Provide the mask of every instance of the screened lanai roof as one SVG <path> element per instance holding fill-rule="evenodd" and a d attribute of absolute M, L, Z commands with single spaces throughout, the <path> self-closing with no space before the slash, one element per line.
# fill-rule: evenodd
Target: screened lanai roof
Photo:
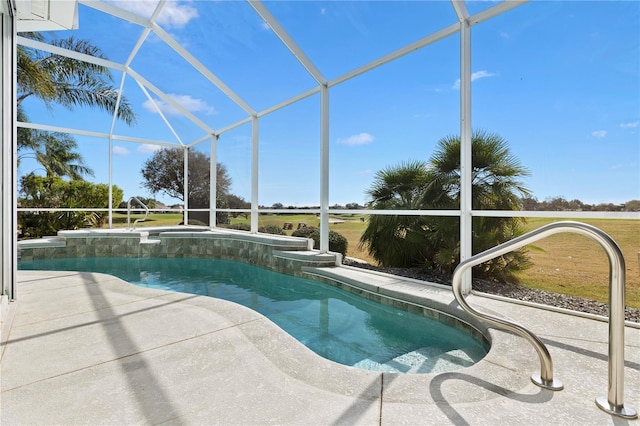
<path fill-rule="evenodd" d="M 112 69 L 123 93 L 135 101 L 144 98 L 145 110 L 155 108 L 158 116 L 153 124 L 162 122 L 166 131 L 150 141 L 179 145 L 194 144 L 213 134 L 218 135 L 248 121 L 253 116 L 263 116 L 287 104 L 318 93 L 322 85 L 333 87 L 393 60 L 450 37 L 459 31 L 459 20 L 471 16 L 470 21 L 475 24 L 518 5 L 523 2 L 396 2 L 392 4 L 381 2 L 354 3 L 350 2 L 271 2 L 151 1 L 79 1 L 77 25 L 74 21 L 72 32 L 58 31 L 54 37 L 74 37 L 89 40 L 102 49 L 109 60 L 99 62 Z M 113 127 L 107 120 L 90 123 L 95 129 L 77 128 L 124 137 L 142 137 L 149 131 L 144 125 L 130 128 L 117 121 Z M 96 59 L 21 37 L 18 44 L 92 62 Z M 458 51 L 457 40 L 451 40 L 446 48 Z M 151 120 L 140 113 L 142 125 Z M 30 20 L 22 29 L 34 28 Z M 68 122 L 54 114 L 56 122 Z"/>
<path fill-rule="evenodd" d="M 133 106 L 139 123 L 131 127 L 102 111 L 86 109 L 70 111 L 54 105 L 50 110 L 35 98 L 24 102 L 30 123 L 19 125 L 74 133 L 96 172 L 96 182 L 110 180 L 99 164 L 111 156 L 114 183 L 125 189 L 125 196 L 137 195 L 140 190 L 140 165 L 159 146 L 188 146 L 214 156 L 231 172 L 232 192 L 250 201 L 258 190 L 258 204 L 320 205 L 323 167 L 330 168 L 328 204 L 365 203 L 365 192 L 377 170 L 411 159 L 428 159 L 442 136 L 464 133 L 464 125 L 494 131 L 505 137 L 531 174 L 529 186 L 538 198 L 560 195 L 589 202 L 624 202 L 640 191 L 637 182 L 623 187 L 614 183 L 638 181 L 636 143 L 637 103 L 629 94 L 637 93 L 637 4 L 622 2 L 497 2 L 475 1 L 325 2 L 151 1 L 79 1 L 76 18 L 62 23 L 75 29 L 52 31 L 49 37 L 86 39 L 102 49 L 109 61 L 99 61 L 112 70 L 114 84 Z M 19 36 L 17 44 L 94 61 L 88 58 Z M 469 22 L 469 64 L 461 64 L 466 55 L 461 22 Z M 322 88 L 327 87 L 327 122 L 323 122 Z M 589 159 L 600 158 L 608 162 L 596 171 Z M 18 31 L 34 29 L 33 21 L 24 21 Z M 589 200 L 577 188 L 588 186 Z M 296 178 L 303 175 L 314 176 L 314 181 Z M 559 146 L 558 155 L 544 155 Z M 321 150 L 326 148 L 326 161 L 321 160 Z M 213 148 L 212 135 L 219 139 Z"/>

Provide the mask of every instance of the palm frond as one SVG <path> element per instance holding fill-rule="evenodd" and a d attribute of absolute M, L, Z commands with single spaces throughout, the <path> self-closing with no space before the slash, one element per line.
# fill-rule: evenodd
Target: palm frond
<path fill-rule="evenodd" d="M 112 114 L 116 109 L 118 97 L 118 91 L 113 85 L 113 80 L 109 69 L 104 66 L 38 50 L 19 47 L 18 52 L 18 104 L 27 97 L 33 95 L 39 98 L 48 106 L 55 102 L 59 103 L 67 108 L 72 109 L 77 106 L 87 106 L 94 107 Z M 102 51 L 88 41 L 72 37 L 64 39 L 54 39 L 49 42 L 56 46 L 102 59 L 107 59 Z M 118 107 L 117 118 L 130 125 L 136 124 L 137 117 L 126 97 L 122 96 Z M 43 41 L 43 37 L 28 33 L 24 33 L 29 37 Z"/>

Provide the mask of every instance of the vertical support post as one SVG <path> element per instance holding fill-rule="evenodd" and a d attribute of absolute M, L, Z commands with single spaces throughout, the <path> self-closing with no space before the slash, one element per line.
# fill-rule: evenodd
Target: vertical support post
<path fill-rule="evenodd" d="M 16 96 L 15 89 L 16 85 L 15 26 L 15 11 L 10 8 L 11 2 L 6 2 L 0 9 L 1 41 L 0 61 L 2 102 L 0 120 L 0 134 L 2 145 L 0 149 L 1 192 L 0 201 L 1 236 L 0 247 L 1 277 L 0 290 L 2 295 L 7 294 L 12 301 L 16 298 L 17 252 L 17 213 L 16 209 L 17 153 L 16 108 Z"/>
<path fill-rule="evenodd" d="M 108 214 L 108 225 L 109 229 L 112 229 L 113 209 L 113 154 L 113 142 L 112 135 L 110 132 L 109 136 L 108 149 L 109 149 L 108 162 Z"/>
<path fill-rule="evenodd" d="M 250 232 L 253 234 L 257 233 L 259 225 L 258 200 L 259 170 L 259 123 L 258 118 L 255 114 L 252 118 L 252 156 L 251 189 L 251 227 Z"/>
<path fill-rule="evenodd" d="M 325 253 L 329 251 L 329 222 L 328 218 L 329 198 L 329 89 L 326 83 L 321 86 L 321 140 L 320 195 L 320 252 Z"/>
<path fill-rule="evenodd" d="M 217 204 L 217 144 L 219 136 L 214 134 L 211 138 L 210 153 L 210 199 L 209 222 L 209 228 L 216 228 Z"/>
<path fill-rule="evenodd" d="M 1 231 L 2 235 L 0 242 L 1 281 L 0 296 L 12 292 L 13 282 L 11 258 L 11 218 L 13 209 L 9 195 L 12 191 L 11 184 L 13 180 L 11 172 L 12 168 L 11 130 L 12 124 L 12 117 L 8 102 L 4 101 L 10 93 L 11 75 L 11 58 L 8 53 L 10 36 L 7 30 L 7 18 L 2 12 L 0 24 L 2 39 L 0 50 L 0 62 L 1 72 L 0 89 L 3 101 L 1 105 L 0 128 L 1 141 L 0 152 L 1 189 L 0 206 Z"/>
<path fill-rule="evenodd" d="M 108 197 L 108 225 L 109 229 L 112 229 L 113 221 L 113 169 L 113 134 L 118 115 L 122 92 L 126 76 L 126 73 L 123 73 L 121 78 L 119 94 L 118 94 L 110 128 L 109 135 L 109 146 L 108 169 L 109 188 Z"/>
<path fill-rule="evenodd" d="M 9 131 L 11 135 L 11 156 L 9 157 L 11 166 L 11 175 L 9 197 L 11 198 L 10 207 L 10 248 L 11 252 L 10 259 L 11 267 L 10 271 L 11 277 L 11 301 L 17 298 L 17 227 L 18 223 L 17 218 L 17 160 L 18 156 L 17 149 L 17 129 L 16 125 L 17 111 L 16 97 L 17 83 L 17 48 L 15 43 L 17 27 L 16 9 L 11 9 L 6 21 L 5 22 L 7 26 L 6 30 L 10 37 L 7 41 L 8 46 L 2 50 L 7 49 L 8 65 L 11 70 L 10 85 L 7 89 L 11 95 L 11 117 L 8 121 Z"/>
<path fill-rule="evenodd" d="M 188 174 L 189 166 L 188 162 L 189 152 L 189 148 L 185 146 L 183 149 L 183 156 L 184 160 L 183 171 L 183 196 L 184 200 L 183 221 L 184 225 L 188 225 L 188 218 L 189 198 L 188 193 L 189 195 L 188 187 L 189 183 Z"/>
<path fill-rule="evenodd" d="M 466 18 L 460 20 L 460 105 L 460 165 L 461 169 L 460 176 L 460 262 L 472 257 L 472 145 L 471 110 L 471 28 L 469 22 Z M 472 271 L 468 268 L 462 278 L 462 290 L 465 295 L 471 291 L 472 277 Z"/>

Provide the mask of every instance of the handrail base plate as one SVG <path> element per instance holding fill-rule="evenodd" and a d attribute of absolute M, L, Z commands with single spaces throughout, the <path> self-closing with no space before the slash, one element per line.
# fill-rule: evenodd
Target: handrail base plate
<path fill-rule="evenodd" d="M 531 377 L 531 381 L 538 386 L 549 390 L 556 391 L 561 391 L 564 387 L 563 383 L 559 380 L 553 379 L 550 381 L 542 379 L 539 373 L 534 373 Z"/>
<path fill-rule="evenodd" d="M 598 397 L 595 401 L 597 406 L 602 410 L 612 415 L 627 419 L 634 419 L 638 418 L 638 414 L 636 410 L 632 407 L 628 405 L 616 408 L 616 407 L 609 403 L 608 398 L 603 396 L 604 397 Z"/>

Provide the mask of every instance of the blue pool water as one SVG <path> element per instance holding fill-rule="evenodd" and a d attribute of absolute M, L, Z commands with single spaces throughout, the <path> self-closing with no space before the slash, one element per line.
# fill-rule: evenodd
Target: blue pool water
<path fill-rule="evenodd" d="M 216 259 L 182 258 L 79 258 L 20 261 L 19 270 L 53 270 L 86 271 L 107 273 L 139 286 L 215 297 L 238 303 L 261 313 L 299 341 L 321 356 L 339 363 L 376 371 L 416 373 L 450 371 L 473 364 L 485 356 L 488 349 L 482 341 L 455 327 L 427 317 L 363 298 L 351 293 L 317 281 L 290 276 L 239 262 Z"/>

